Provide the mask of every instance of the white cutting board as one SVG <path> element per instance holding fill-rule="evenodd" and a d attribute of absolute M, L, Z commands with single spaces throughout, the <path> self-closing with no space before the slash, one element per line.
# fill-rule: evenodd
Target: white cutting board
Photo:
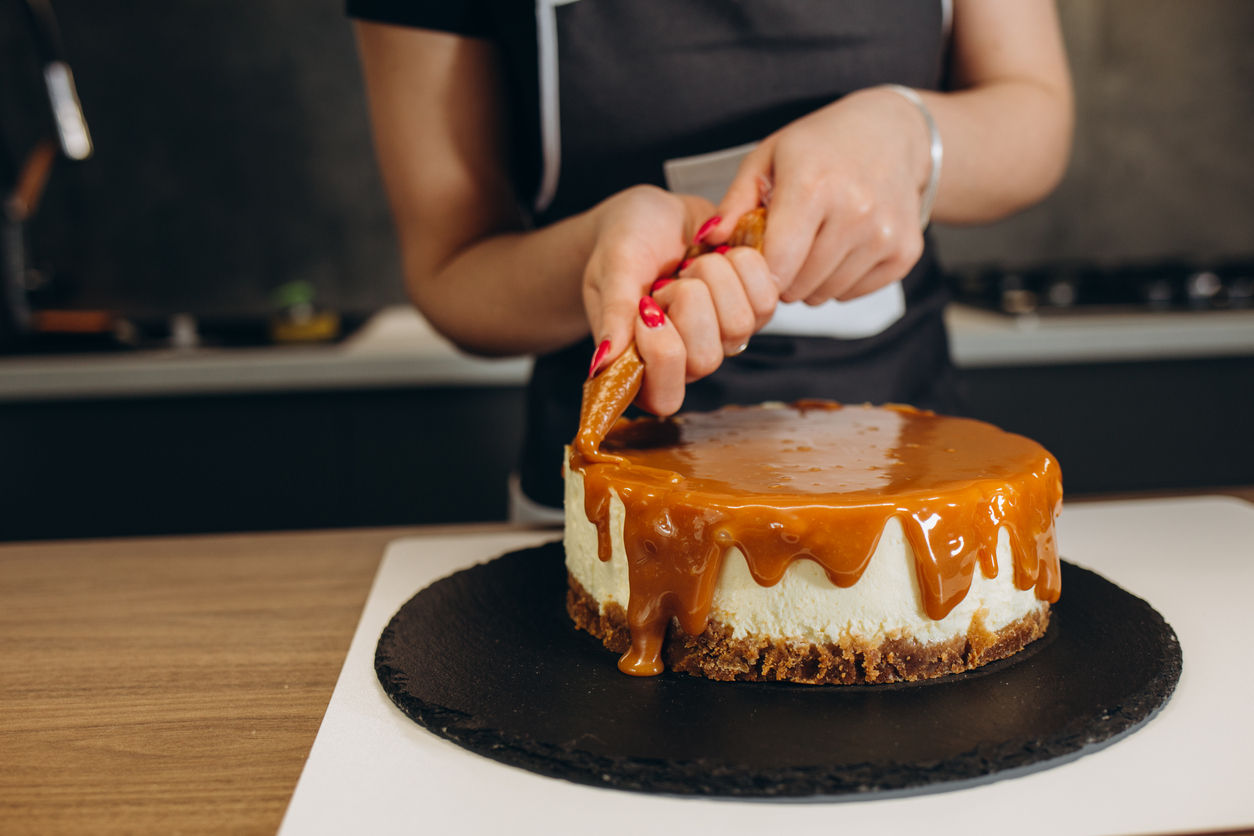
<path fill-rule="evenodd" d="M 1254 824 L 1254 655 L 1249 643 L 1254 590 L 1254 506 L 1232 498 L 1203 498 L 1067 505 L 1059 524 L 1060 547 L 1067 560 L 1093 569 L 1151 603 L 1177 631 L 1183 650 L 1183 673 L 1175 695 L 1161 713 L 1141 729 L 1113 745 L 1054 768 L 966 789 L 900 798 L 780 802 L 661 797 L 583 786 L 540 776 L 477 756 L 421 729 L 393 706 L 374 677 L 373 658 L 377 638 L 394 612 L 421 587 L 464 566 L 556 538 L 559 532 L 414 538 L 393 542 L 387 549 L 322 724 L 281 827 L 280 834 L 522 833 L 633 834 L 700 828 L 695 833 L 870 832 L 954 833 L 1105 834 L 1215 829 Z"/>

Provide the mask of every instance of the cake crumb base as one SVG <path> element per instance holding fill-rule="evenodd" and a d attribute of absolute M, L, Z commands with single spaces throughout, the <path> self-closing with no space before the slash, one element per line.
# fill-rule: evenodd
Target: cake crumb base
<path fill-rule="evenodd" d="M 1046 603 L 1040 609 L 996 631 L 985 630 L 977 618 L 966 635 L 945 642 L 924 644 L 912 639 L 894 639 L 875 644 L 854 640 L 817 644 L 762 637 L 732 638 L 732 629 L 711 619 L 702 635 L 688 636 L 673 621 L 667 632 L 663 653 L 667 668 L 720 681 L 788 681 L 806 684 L 879 684 L 927 679 L 964 671 L 1011 656 L 1045 634 L 1049 620 L 1050 607 Z M 624 607 L 612 601 L 602 610 L 597 601 L 568 573 L 567 611 L 578 628 L 598 638 L 610 650 L 622 654 L 630 647 L 630 632 Z"/>

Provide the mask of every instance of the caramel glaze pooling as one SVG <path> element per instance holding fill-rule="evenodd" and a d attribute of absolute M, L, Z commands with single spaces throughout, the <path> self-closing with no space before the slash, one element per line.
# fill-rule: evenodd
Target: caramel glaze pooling
<path fill-rule="evenodd" d="M 977 563 L 986 577 L 997 575 L 996 544 L 1000 527 L 1008 529 L 1016 586 L 1052 603 L 1060 594 L 1060 574 L 1053 523 L 1062 502 L 1059 465 L 1038 443 L 978 421 L 942 416 L 904 406 L 843 406 L 828 402 L 803 402 L 777 408 L 732 408 L 673 419 L 620 420 L 605 439 L 599 462 L 572 451 L 569 466 L 583 474 L 586 516 L 597 526 L 600 560 L 611 559 L 610 500 L 612 490 L 625 505 L 624 540 L 630 583 L 628 618 L 633 645 L 618 663 L 623 673 L 654 676 L 662 671 L 661 651 L 666 628 L 673 617 L 690 636 L 704 631 L 724 553 L 738 546 L 755 581 L 765 587 L 777 583 L 794 560 L 814 559 L 837 587 L 852 587 L 869 563 L 888 518 L 898 517 L 915 556 L 917 577 L 928 617 L 942 619 L 967 595 Z"/>

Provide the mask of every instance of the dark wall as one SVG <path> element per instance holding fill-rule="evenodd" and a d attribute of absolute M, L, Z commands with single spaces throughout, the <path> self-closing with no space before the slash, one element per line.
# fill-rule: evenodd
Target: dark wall
<path fill-rule="evenodd" d="M 1062 258 L 1114 262 L 1176 258 L 1193 260 L 1254 255 L 1254 154 L 1249 153 L 1254 124 L 1254 4 L 1247 0 L 1194 0 L 1190 2 L 1146 2 L 1142 0 L 1058 0 L 1076 91 L 1077 116 L 1073 159 L 1062 185 L 1045 203 L 1005 222 L 984 228 L 942 229 L 938 235 L 947 264 L 955 265 L 995 261 L 1018 265 Z"/>
<path fill-rule="evenodd" d="M 143 0 L 120 5 L 77 0 L 54 0 L 98 149 L 94 161 L 58 170 L 46 214 L 56 216 L 55 230 L 43 229 L 77 273 L 75 300 L 130 309 L 229 311 L 265 308 L 270 287 L 294 278 L 313 280 L 327 301 L 347 309 L 367 309 L 402 297 L 393 240 L 373 160 L 351 29 L 339 0 L 165 3 Z M 1044 205 L 993 228 L 941 232 L 949 262 L 1030 261 L 1059 257 L 1113 260 L 1170 256 L 1250 255 L 1254 247 L 1254 157 L 1247 152 L 1254 118 L 1254 4 L 1241 0 L 1147 4 L 1140 0 L 1061 0 L 1060 7 L 1076 84 L 1078 117 L 1074 160 L 1062 188 Z M 0 35 L 7 89 L 22 52 L 15 3 L 0 11 Z M 24 132 L 13 122 L 27 96 L 9 88 L 0 94 L 0 122 L 6 135 Z"/>
<path fill-rule="evenodd" d="M 58 169 L 38 232 L 62 265 L 71 301 L 143 312 L 235 313 L 267 310 L 270 289 L 294 278 L 314 282 L 324 302 L 343 309 L 366 310 L 403 298 L 392 232 L 373 159 L 352 31 L 339 0 L 261 0 L 101 3 L 84 0 L 54 0 L 97 147 L 95 160 Z M 1075 155 L 1063 186 L 1044 204 L 1004 223 L 981 229 L 939 231 L 943 253 L 951 265 L 1000 261 L 1030 263 L 1063 257 L 1108 261 L 1170 257 L 1198 258 L 1254 255 L 1254 158 L 1248 148 L 1254 125 L 1254 4 L 1247 0 L 1147 3 L 1142 0 L 1059 0 L 1078 95 Z M 23 146 L 30 140 L 30 91 L 16 83 L 25 52 L 16 3 L 0 3 L 0 132 L 8 145 Z"/>
<path fill-rule="evenodd" d="M 53 0 L 96 148 L 94 159 L 57 168 L 35 232 L 45 254 L 54 253 L 72 303 L 105 306 L 136 314 L 178 312 L 232 314 L 267 311 L 271 289 L 294 278 L 312 281 L 325 305 L 352 311 L 368 311 L 403 298 L 390 223 L 374 164 L 351 26 L 338 0 L 220 2 L 139 0 L 120 5 L 77 0 Z M 28 112 L 29 94 L 12 90 L 1 97 L 0 123 L 11 145 L 24 146 L 39 115 Z M 5 10 L 6 67 L 21 65 L 24 33 L 12 8 Z M 17 87 L 11 74 L 4 86 Z"/>

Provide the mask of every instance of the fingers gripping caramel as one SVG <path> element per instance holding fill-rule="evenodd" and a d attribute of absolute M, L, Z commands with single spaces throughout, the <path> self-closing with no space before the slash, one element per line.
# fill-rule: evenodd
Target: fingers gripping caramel
<path fill-rule="evenodd" d="M 640 391 L 644 373 L 644 364 L 633 343 L 607 368 L 584 382 L 579 429 L 574 442 L 575 449 L 589 461 L 608 461 L 617 458 L 600 453 L 600 444 L 616 421 L 621 417 Z M 725 247 L 747 246 L 762 252 L 767 216 L 765 207 L 759 207 L 741 216 Z M 719 247 L 702 242 L 692 244 L 685 255 L 685 261 L 719 249 Z"/>

